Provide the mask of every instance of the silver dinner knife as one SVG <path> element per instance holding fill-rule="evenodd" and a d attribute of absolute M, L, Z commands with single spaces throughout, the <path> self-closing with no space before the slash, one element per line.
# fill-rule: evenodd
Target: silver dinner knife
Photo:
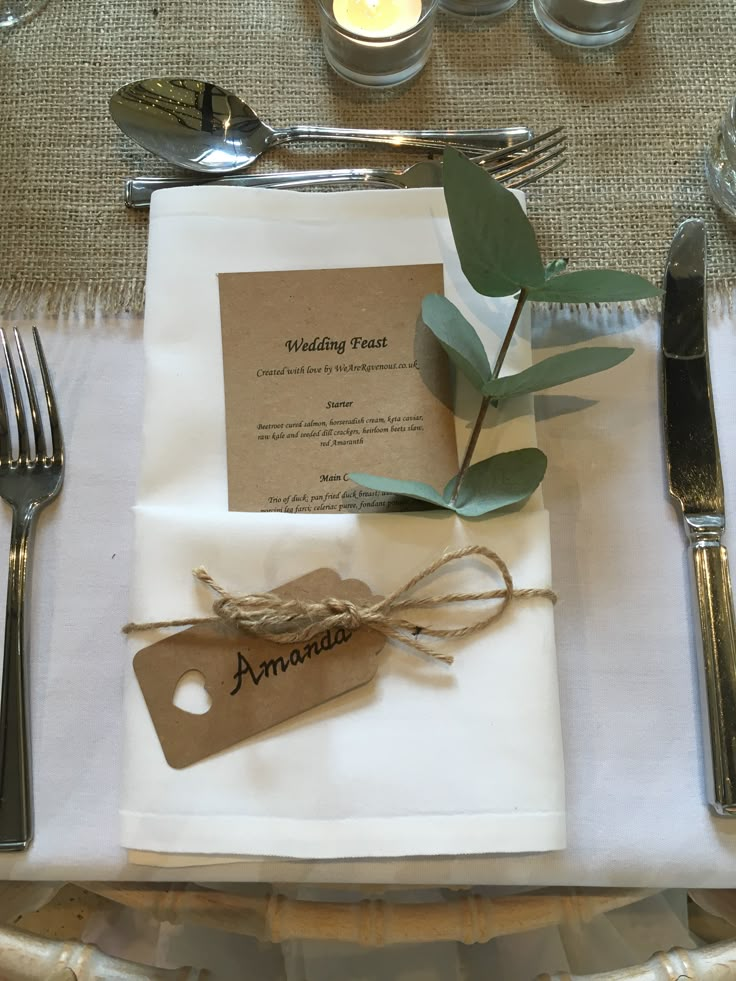
<path fill-rule="evenodd" d="M 706 237 L 704 223 L 699 219 L 689 219 L 681 224 L 674 236 L 666 266 L 662 326 L 662 354 L 664 439 L 670 493 L 681 505 L 691 558 L 691 567 L 698 618 L 696 637 L 699 657 L 700 695 L 708 801 L 719 815 L 736 817 L 736 630 L 727 552 L 721 541 L 725 525 L 724 495 L 708 362 L 706 282 Z"/>

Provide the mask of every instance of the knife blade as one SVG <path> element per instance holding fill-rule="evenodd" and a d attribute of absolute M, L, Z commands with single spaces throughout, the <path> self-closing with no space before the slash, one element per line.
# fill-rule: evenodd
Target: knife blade
<path fill-rule="evenodd" d="M 706 234 L 702 219 L 688 219 L 677 229 L 669 253 L 665 273 L 661 339 L 664 440 L 670 494 L 681 507 L 691 560 L 691 573 L 697 614 L 696 630 L 707 800 L 719 815 L 736 817 L 736 629 L 727 551 L 721 542 L 725 526 L 724 494 L 709 369 L 707 335 Z"/>

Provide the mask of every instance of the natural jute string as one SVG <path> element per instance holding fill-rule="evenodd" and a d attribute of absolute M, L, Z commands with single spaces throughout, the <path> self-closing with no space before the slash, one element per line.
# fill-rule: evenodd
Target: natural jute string
<path fill-rule="evenodd" d="M 168 628 L 218 622 L 224 622 L 265 640 L 283 644 L 304 642 L 317 634 L 340 628 L 353 631 L 364 625 L 436 660 L 449 664 L 454 663 L 452 656 L 437 652 L 418 639 L 420 635 L 441 639 L 461 638 L 479 632 L 501 617 L 512 600 L 542 597 L 556 602 L 556 594 L 549 588 L 515 589 L 508 566 L 496 552 L 479 545 L 473 545 L 445 554 L 419 572 L 404 585 L 380 601 L 361 605 L 347 599 L 332 597 L 314 601 L 297 599 L 272 593 L 237 595 L 228 592 L 201 567 L 194 570 L 195 577 L 210 587 L 220 597 L 213 602 L 213 616 L 126 624 L 124 633 L 158 628 Z M 494 565 L 503 579 L 505 587 L 481 592 L 448 594 L 412 598 L 407 596 L 418 584 L 427 579 L 443 566 L 469 556 L 482 556 Z M 442 628 L 418 624 L 399 615 L 408 609 L 434 609 L 447 605 L 500 599 L 500 604 L 491 612 L 464 626 L 452 628 Z"/>

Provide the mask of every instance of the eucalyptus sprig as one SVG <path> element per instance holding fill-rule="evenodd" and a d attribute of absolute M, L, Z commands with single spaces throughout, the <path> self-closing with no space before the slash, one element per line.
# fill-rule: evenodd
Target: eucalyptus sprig
<path fill-rule="evenodd" d="M 658 296 L 662 291 L 639 275 L 608 269 L 586 269 L 568 272 L 565 258 L 543 264 L 533 227 L 515 195 L 457 151 L 445 150 L 443 163 L 444 191 L 453 237 L 463 272 L 473 288 L 483 296 L 498 297 L 517 295 L 516 305 L 492 368 L 475 328 L 451 302 L 441 295 L 425 296 L 422 306 L 422 319 L 440 343 L 454 365 L 480 395 L 480 406 L 460 468 L 441 493 L 427 484 L 360 473 L 349 474 L 356 483 L 371 489 L 417 499 L 474 518 L 527 500 L 541 482 L 548 464 L 544 453 L 532 447 L 496 455 L 475 464 L 471 462 L 490 404 L 499 405 L 503 400 L 540 391 L 613 367 L 634 353 L 632 348 L 606 347 L 579 348 L 551 356 L 518 373 L 499 377 L 524 307 L 527 302 L 584 303 L 619 302 Z"/>

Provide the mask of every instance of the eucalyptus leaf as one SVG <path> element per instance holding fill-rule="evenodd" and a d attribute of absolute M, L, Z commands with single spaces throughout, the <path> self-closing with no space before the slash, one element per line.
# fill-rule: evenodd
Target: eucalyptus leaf
<path fill-rule="evenodd" d="M 440 494 L 429 485 L 418 481 L 409 481 L 383 477 L 364 473 L 357 472 L 348 474 L 349 478 L 356 483 L 369 489 L 381 492 L 400 495 L 427 502 L 440 507 L 446 507 L 446 503 Z"/>
<path fill-rule="evenodd" d="M 547 459 L 544 453 L 536 448 L 526 448 L 495 455 L 469 467 L 462 482 L 454 510 L 464 517 L 477 517 L 525 501 L 540 484 L 546 471 Z M 457 478 L 452 478 L 444 493 L 448 501 Z"/>
<path fill-rule="evenodd" d="M 575 350 L 554 355 L 516 374 L 492 380 L 486 383 L 483 388 L 483 394 L 494 399 L 500 399 L 518 396 L 548 389 L 585 376 L 609 369 L 620 363 L 633 353 L 633 348 L 603 347 L 589 347 Z"/>
<path fill-rule="evenodd" d="M 438 340 L 458 370 L 469 380 L 476 390 L 480 391 L 491 375 L 491 370 L 485 350 L 475 330 L 453 303 L 441 295 L 433 294 L 425 297 L 422 303 L 422 315 L 424 322 Z"/>
<path fill-rule="evenodd" d="M 528 290 L 528 300 L 536 301 L 576 303 L 597 302 L 618 302 L 660 296 L 662 291 L 647 279 L 638 275 L 614 270 L 602 269 L 600 270 L 581 270 L 552 276 L 543 285 Z"/>
<path fill-rule="evenodd" d="M 446 149 L 443 156 L 443 176 L 444 192 L 454 240 L 463 271 L 474 289 L 486 296 L 506 296 L 514 294 L 522 287 L 542 287 L 545 281 L 544 269 L 533 228 L 516 197 L 484 170 L 456 150 Z"/>

